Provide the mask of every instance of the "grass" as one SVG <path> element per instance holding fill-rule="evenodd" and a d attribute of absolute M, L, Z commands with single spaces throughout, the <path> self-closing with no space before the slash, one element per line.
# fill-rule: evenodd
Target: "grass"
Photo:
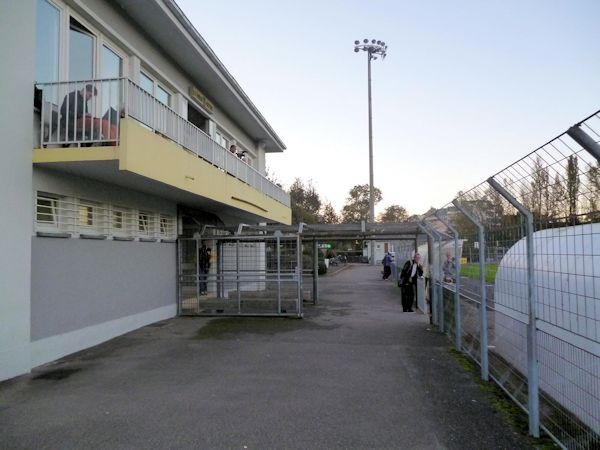
<path fill-rule="evenodd" d="M 480 275 L 480 271 L 479 264 L 462 264 L 461 267 L 461 276 L 474 279 L 479 279 Z M 486 264 L 485 268 L 486 268 L 485 278 L 487 283 L 494 283 L 497 270 L 498 270 L 498 264 Z"/>
<path fill-rule="evenodd" d="M 484 392 L 488 393 L 492 406 L 518 431 L 524 435 L 528 435 L 528 415 L 521 409 L 507 396 L 505 392 L 492 381 L 487 382 L 480 379 L 478 375 L 478 368 L 472 360 L 462 353 L 450 347 L 449 351 L 458 361 L 463 366 L 464 370 L 473 374 L 473 378 Z M 535 438 L 528 436 L 528 441 L 531 446 L 538 450 L 553 450 L 559 448 L 552 439 L 546 436 Z"/>

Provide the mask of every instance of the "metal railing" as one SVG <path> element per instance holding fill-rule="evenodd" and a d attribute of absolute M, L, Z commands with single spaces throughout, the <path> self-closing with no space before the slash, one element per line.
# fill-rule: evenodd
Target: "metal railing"
<path fill-rule="evenodd" d="M 35 231 L 39 235 L 109 239 L 120 240 L 162 240 L 173 241 L 177 238 L 176 217 L 172 215 L 130 208 L 124 206 L 105 203 L 89 199 L 69 197 L 48 193 L 38 192 L 36 197 L 35 212 Z"/>
<path fill-rule="evenodd" d="M 35 107 L 39 114 L 39 138 L 40 147 L 109 145 L 119 145 L 120 118 L 130 117 L 157 133 L 171 140 L 189 151 L 275 200 L 289 207 L 290 203 L 289 194 L 243 160 L 220 145 L 204 132 L 136 84 L 127 78 L 89 80 L 70 82 L 36 83 Z"/>
<path fill-rule="evenodd" d="M 453 201 L 424 219 L 423 224 L 429 230 L 437 230 L 442 238 L 432 246 L 434 284 L 442 286 L 444 291 L 435 307 L 434 319 L 440 328 L 451 336 L 459 349 L 468 354 L 481 366 L 481 378 L 494 380 L 529 416 L 529 434 L 536 436 L 543 430 L 565 449 L 600 448 L 600 144 L 600 112 L 597 112 L 474 188 L 462 193 Z M 454 275 L 448 283 L 441 269 L 446 253 L 455 258 Z"/>

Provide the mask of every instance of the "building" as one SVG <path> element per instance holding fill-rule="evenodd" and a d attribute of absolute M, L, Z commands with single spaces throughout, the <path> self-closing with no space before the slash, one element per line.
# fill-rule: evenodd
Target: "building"
<path fill-rule="evenodd" d="M 284 151 L 285 145 L 173 0 L 22 0 L 0 4 L 0 27 L 3 68 L 0 74 L 2 103 L 1 124 L 4 151 L 0 152 L 0 204 L 3 214 L 0 254 L 0 380 L 28 372 L 31 368 L 104 341 L 131 330 L 176 315 L 177 263 L 177 237 L 193 235 L 207 225 L 213 226 L 268 222 L 290 224 L 289 195 L 265 177 L 265 154 Z"/>

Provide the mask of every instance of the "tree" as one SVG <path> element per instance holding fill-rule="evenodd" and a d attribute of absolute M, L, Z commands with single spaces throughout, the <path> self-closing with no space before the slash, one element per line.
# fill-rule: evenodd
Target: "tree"
<path fill-rule="evenodd" d="M 364 184 L 362 185 L 356 185 L 349 191 L 349 195 L 342 209 L 342 223 L 357 223 L 363 220 L 367 221 L 369 217 L 369 184 Z M 374 204 L 379 203 L 382 199 L 382 194 L 380 189 L 374 187 Z"/>
<path fill-rule="evenodd" d="M 541 157 L 537 156 L 532 169 L 531 193 L 530 200 L 532 213 L 536 219 L 540 219 L 543 215 L 547 215 L 549 204 L 549 173 L 547 168 L 543 166 Z"/>
<path fill-rule="evenodd" d="M 550 204 L 548 212 L 549 216 L 554 219 L 563 218 L 565 217 L 565 209 L 566 191 L 561 179 L 560 175 L 557 173 L 555 176 L 554 181 L 550 188 Z"/>
<path fill-rule="evenodd" d="M 301 222 L 308 223 L 317 223 L 319 220 L 319 211 L 321 207 L 321 200 L 319 195 L 313 185 L 311 179 L 305 184 L 301 179 L 296 178 L 289 189 L 292 214 L 292 223 L 297 224 Z"/>
<path fill-rule="evenodd" d="M 568 160 L 567 167 L 567 191 L 569 214 L 569 220 L 575 225 L 577 221 L 577 207 L 580 182 L 578 167 L 578 161 L 577 156 L 571 155 Z"/>
<path fill-rule="evenodd" d="M 338 215 L 330 202 L 328 202 L 323 205 L 321 216 L 321 222 L 328 224 L 336 224 L 340 222 L 339 214 Z"/>
<path fill-rule="evenodd" d="M 597 162 L 595 166 L 592 165 L 587 173 L 588 182 L 589 186 L 589 216 L 592 221 L 596 221 L 600 217 L 600 213 L 599 209 L 600 205 L 600 162 Z"/>
<path fill-rule="evenodd" d="M 405 208 L 401 206 L 397 205 L 390 205 L 385 209 L 383 213 L 380 213 L 377 219 L 378 222 L 387 223 L 397 223 L 406 222 L 408 218 L 408 214 Z"/>

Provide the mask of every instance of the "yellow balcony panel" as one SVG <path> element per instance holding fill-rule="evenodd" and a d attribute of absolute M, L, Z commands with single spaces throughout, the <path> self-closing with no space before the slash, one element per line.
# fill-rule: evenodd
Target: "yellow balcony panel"
<path fill-rule="evenodd" d="M 33 155 L 33 164 L 70 172 L 145 192 L 149 192 L 194 207 L 198 207 L 222 216 L 255 222 L 264 221 L 279 222 L 285 224 L 291 224 L 291 209 L 286 206 L 204 160 L 173 142 L 139 125 L 135 120 L 127 118 L 121 121 L 120 145 L 116 147 L 89 147 L 85 148 L 35 149 Z"/>

